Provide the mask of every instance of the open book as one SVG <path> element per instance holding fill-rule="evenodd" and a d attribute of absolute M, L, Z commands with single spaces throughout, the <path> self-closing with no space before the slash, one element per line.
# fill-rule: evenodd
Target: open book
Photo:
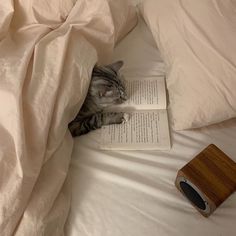
<path fill-rule="evenodd" d="M 153 77 L 140 80 L 125 80 L 125 85 L 128 97 L 128 99 L 124 104 L 119 105 L 119 110 L 123 111 L 129 114 L 130 116 L 129 120 L 123 124 L 119 124 L 103 126 L 101 130 L 101 143 L 100 148 L 106 150 L 167 150 L 171 148 L 170 141 L 168 119 L 166 107 L 167 106 L 166 97 L 165 78 L 160 76 L 158 77 Z M 115 107 L 116 111 L 118 108 Z"/>

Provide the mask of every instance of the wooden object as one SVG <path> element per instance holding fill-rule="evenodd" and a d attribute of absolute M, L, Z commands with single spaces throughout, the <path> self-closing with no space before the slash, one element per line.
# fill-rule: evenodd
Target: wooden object
<path fill-rule="evenodd" d="M 176 187 L 183 193 L 197 210 L 203 215 L 207 217 L 225 200 L 236 190 L 236 163 L 231 159 L 223 152 L 218 148 L 215 145 L 211 144 L 201 152 L 193 159 L 181 169 L 178 172 L 175 183 Z"/>

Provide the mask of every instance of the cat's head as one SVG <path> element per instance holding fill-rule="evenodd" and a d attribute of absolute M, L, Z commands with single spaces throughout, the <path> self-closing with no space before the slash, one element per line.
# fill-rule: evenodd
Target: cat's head
<path fill-rule="evenodd" d="M 125 91 L 125 88 L 121 80 L 120 74 L 119 71 L 120 69 L 123 65 L 123 61 L 118 61 L 114 63 L 109 65 L 103 66 L 95 66 L 92 74 L 91 85 L 90 83 L 89 93 L 90 97 L 92 97 L 94 103 L 98 106 L 102 108 L 115 104 L 119 104 L 122 103 L 127 100 L 127 95 Z"/>

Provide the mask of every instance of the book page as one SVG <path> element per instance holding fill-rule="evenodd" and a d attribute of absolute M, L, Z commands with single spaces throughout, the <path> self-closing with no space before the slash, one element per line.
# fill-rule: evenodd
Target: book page
<path fill-rule="evenodd" d="M 121 107 L 132 107 L 136 109 L 141 110 L 148 109 L 146 110 L 155 109 L 166 109 L 166 94 L 165 81 L 164 77 L 161 76 L 157 77 L 153 77 L 140 79 L 124 80 L 124 83 L 128 97 L 128 100 L 124 103 L 118 106 Z"/>
<path fill-rule="evenodd" d="M 116 124 L 115 125 L 103 126 L 101 132 L 101 149 L 132 150 L 159 150 L 157 149 L 164 150 L 170 149 L 170 140 L 168 123 L 167 112 L 166 110 L 151 110 L 147 111 L 135 111 L 130 114 L 130 118 L 128 122 L 120 125 Z"/>

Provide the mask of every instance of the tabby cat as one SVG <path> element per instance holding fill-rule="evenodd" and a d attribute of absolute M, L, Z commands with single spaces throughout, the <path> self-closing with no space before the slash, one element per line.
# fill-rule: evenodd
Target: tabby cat
<path fill-rule="evenodd" d="M 73 137 L 88 133 L 89 131 L 97 129 L 104 125 L 124 123 L 128 120 L 128 114 L 121 112 L 104 112 L 104 108 L 108 107 L 113 105 L 122 103 L 127 100 L 127 97 L 124 86 L 120 78 L 119 70 L 123 65 L 123 61 L 118 61 L 106 66 L 95 66 L 93 70 L 90 84 L 86 98 L 82 107 L 80 111 L 72 122 L 69 123 L 69 129 Z"/>

